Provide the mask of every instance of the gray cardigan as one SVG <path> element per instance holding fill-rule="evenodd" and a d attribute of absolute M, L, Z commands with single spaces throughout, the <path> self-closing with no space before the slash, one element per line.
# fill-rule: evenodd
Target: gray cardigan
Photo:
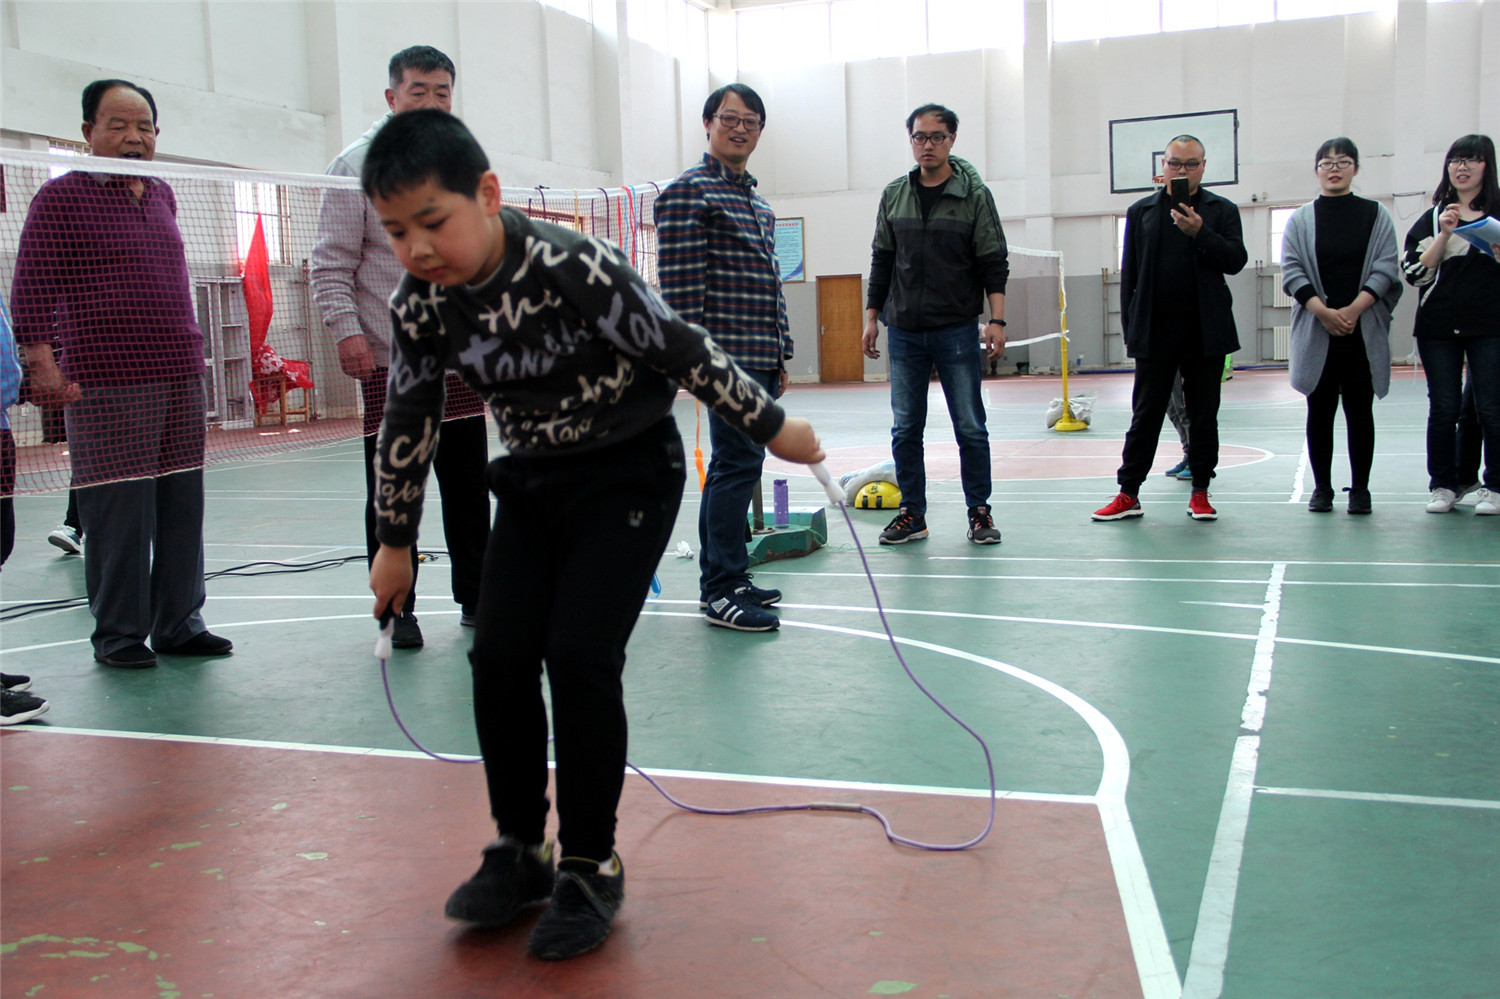
<path fill-rule="evenodd" d="M 1389 391 L 1391 362 L 1389 336 L 1393 310 L 1403 291 L 1394 225 L 1386 209 L 1379 204 L 1361 272 L 1360 285 L 1377 294 L 1377 301 L 1361 315 L 1360 326 L 1376 397 L 1383 398 Z M 1283 289 L 1290 297 L 1309 283 L 1319 299 L 1327 301 L 1317 264 L 1314 201 L 1300 206 L 1289 221 L 1284 234 L 1281 268 Z M 1291 386 L 1306 396 L 1316 389 L 1327 358 L 1330 336 L 1309 310 L 1294 301 L 1290 335 L 1289 368 Z"/>
<path fill-rule="evenodd" d="M 372 206 L 359 188 L 332 187 L 325 189 L 320 205 L 318 236 L 311 255 L 310 278 L 314 300 L 321 309 L 324 324 L 336 342 L 361 334 L 369 338 L 377 366 L 384 364 L 390 352 L 390 322 L 389 297 L 406 273 L 389 247 L 388 238 Z M 371 140 L 391 115 L 380 117 L 363 135 L 335 158 L 326 171 L 328 175 L 358 178 Z"/>

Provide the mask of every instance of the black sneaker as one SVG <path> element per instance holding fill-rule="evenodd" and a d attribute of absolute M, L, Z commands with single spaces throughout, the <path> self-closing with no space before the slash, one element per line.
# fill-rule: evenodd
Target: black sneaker
<path fill-rule="evenodd" d="M 0 673 L 0 687 L 9 691 L 25 691 L 31 687 L 31 678 L 25 675 L 9 674 Z"/>
<path fill-rule="evenodd" d="M 132 669 L 153 667 L 157 665 L 156 655 L 143 643 L 136 643 L 107 654 L 95 652 L 94 657 L 98 662 L 111 667 Z"/>
<path fill-rule="evenodd" d="M 1001 543 L 1001 532 L 995 528 L 990 505 L 981 505 L 969 508 L 969 520 L 968 539 L 973 543 L 982 545 L 997 544 Z"/>
<path fill-rule="evenodd" d="M 551 843 L 545 844 L 545 857 L 539 857 L 534 849 L 520 847 L 507 841 L 498 840 L 483 849 L 483 859 L 479 870 L 451 894 L 445 905 L 445 915 L 449 918 L 491 927 L 509 924 L 525 906 L 544 901 L 552 894 L 554 873 Z"/>
<path fill-rule="evenodd" d="M 12 689 L 0 690 L 0 725 L 10 725 L 23 723 L 47 711 L 50 706 L 46 700 L 32 694 Z"/>
<path fill-rule="evenodd" d="M 424 640 L 415 614 L 407 612 L 401 615 L 395 619 L 391 643 L 394 648 L 415 648 L 424 646 Z"/>
<path fill-rule="evenodd" d="M 600 874 L 594 861 L 565 858 L 559 866 L 549 908 L 540 917 L 529 938 L 529 951 L 542 960 L 563 960 L 583 954 L 601 945 L 609 934 L 613 919 L 624 901 L 624 869 L 618 854 L 612 854 L 618 872 L 613 875 Z"/>
<path fill-rule="evenodd" d="M 1308 511 L 1318 513 L 1331 512 L 1333 508 L 1334 491 L 1331 487 L 1317 486 L 1313 490 L 1308 503 Z"/>
<path fill-rule="evenodd" d="M 771 588 L 762 588 L 747 582 L 734 588 L 731 592 L 734 597 L 743 604 L 764 607 L 771 606 L 779 602 L 783 595 L 780 590 Z M 699 606 L 700 610 L 707 610 L 710 602 L 705 598 L 700 596 Z"/>
<path fill-rule="evenodd" d="M 473 604 L 463 604 L 460 611 L 459 624 L 463 627 L 477 627 L 477 606 Z"/>
<path fill-rule="evenodd" d="M 923 514 L 912 514 L 906 507 L 901 507 L 897 515 L 880 534 L 879 543 L 885 545 L 894 545 L 927 538 L 928 532 Z"/>
<path fill-rule="evenodd" d="M 1368 515 L 1372 513 L 1372 501 L 1371 494 L 1368 488 L 1351 488 L 1347 489 L 1349 493 L 1347 511 L 1350 515 Z"/>

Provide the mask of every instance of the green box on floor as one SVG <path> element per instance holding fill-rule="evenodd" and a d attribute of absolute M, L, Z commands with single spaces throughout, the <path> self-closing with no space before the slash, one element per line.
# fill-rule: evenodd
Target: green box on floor
<path fill-rule="evenodd" d="M 747 545 L 750 565 L 754 565 L 781 559 L 801 557 L 825 545 L 828 535 L 826 508 L 819 507 L 814 509 L 793 509 L 789 511 L 790 525 L 756 534 Z"/>

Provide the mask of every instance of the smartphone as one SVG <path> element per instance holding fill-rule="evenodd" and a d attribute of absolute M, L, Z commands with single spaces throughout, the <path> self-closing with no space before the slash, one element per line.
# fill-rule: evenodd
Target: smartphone
<path fill-rule="evenodd" d="M 1189 180 L 1185 177 L 1173 177 L 1170 182 L 1170 189 L 1171 203 L 1174 208 L 1189 201 Z"/>

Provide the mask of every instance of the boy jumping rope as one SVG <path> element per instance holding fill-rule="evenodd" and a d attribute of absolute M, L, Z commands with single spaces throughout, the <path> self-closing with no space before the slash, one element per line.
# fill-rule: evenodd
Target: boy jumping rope
<path fill-rule="evenodd" d="M 393 117 L 371 142 L 361 181 L 407 274 L 392 297 L 393 343 L 387 400 L 375 457 L 378 552 L 370 569 L 376 616 L 400 610 L 412 582 L 409 548 L 416 541 L 423 493 L 444 410 L 444 369 L 453 369 L 488 402 L 508 454 L 491 463 L 487 477 L 500 506 L 485 555 L 472 663 L 476 725 L 498 838 L 483 850 L 482 866 L 446 902 L 448 917 L 490 926 L 508 924 L 526 905 L 551 899 L 529 938 L 530 953 L 549 961 L 577 956 L 603 943 L 624 895 L 624 870 L 613 843 L 628 740 L 621 681 L 627 643 L 676 520 L 685 479 L 684 450 L 670 409 L 679 383 L 753 440 L 788 462 L 817 463 L 824 454 L 809 422 L 786 413 L 706 335 L 673 313 L 612 244 L 502 208 L 500 183 L 474 137 L 459 120 L 440 110 L 420 110 Z M 556 759 L 559 861 L 545 838 L 548 720 L 540 683 L 544 664 L 551 692 Z"/>

